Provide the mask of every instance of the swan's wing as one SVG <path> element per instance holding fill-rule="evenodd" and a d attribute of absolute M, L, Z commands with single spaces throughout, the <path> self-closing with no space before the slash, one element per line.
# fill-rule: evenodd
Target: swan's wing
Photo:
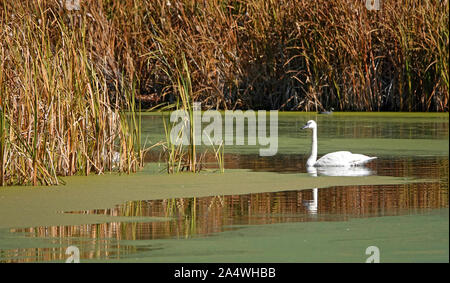
<path fill-rule="evenodd" d="M 351 152 L 347 151 L 339 151 L 337 152 L 329 153 L 320 158 L 315 164 L 315 166 L 345 166 L 346 164 L 345 160 L 349 160 L 348 159 L 352 154 Z"/>
<path fill-rule="evenodd" d="M 316 162 L 315 166 L 356 166 L 364 164 L 377 157 L 371 157 L 360 154 L 354 154 L 348 151 L 339 151 L 331 153 L 325 155 Z"/>
<path fill-rule="evenodd" d="M 355 165 L 355 166 L 364 164 L 372 160 L 378 158 L 376 157 L 370 157 L 365 155 L 359 154 L 353 154 L 351 163 L 353 164 L 351 165 Z"/>

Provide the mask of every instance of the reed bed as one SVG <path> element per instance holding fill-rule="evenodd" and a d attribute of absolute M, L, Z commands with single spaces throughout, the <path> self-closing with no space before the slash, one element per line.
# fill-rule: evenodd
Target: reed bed
<path fill-rule="evenodd" d="M 133 58 L 139 74 L 142 98 L 151 104 L 175 101 L 177 96 L 177 63 L 184 53 L 191 69 L 194 101 L 200 101 L 205 109 L 269 109 L 315 111 L 333 108 L 342 111 L 448 111 L 449 80 L 448 75 L 449 44 L 448 17 L 448 0 L 381 0 L 381 11 L 368 11 L 363 0 L 296 0 L 202 1 L 186 0 L 160 1 L 127 0 L 104 6 L 111 10 L 111 20 L 116 24 L 127 43 L 133 46 Z"/>
<path fill-rule="evenodd" d="M 179 96 L 179 64 L 185 56 L 190 73 L 191 101 L 201 102 L 204 109 L 269 109 L 315 111 L 332 108 L 342 111 L 448 111 L 449 83 L 449 60 L 448 0 L 384 0 L 380 11 L 369 11 L 362 0 L 251 0 L 245 1 L 207 0 L 203 1 L 185 0 L 60 1 L 56 0 L 24 1 L 0 0 L 0 184 L 59 184 L 58 177 L 77 174 L 103 173 L 108 171 L 133 172 L 143 164 L 143 149 L 141 145 L 139 109 L 175 103 Z"/>
<path fill-rule="evenodd" d="M 114 170 L 127 173 L 134 172 L 142 165 L 142 151 L 140 140 L 140 129 L 134 104 L 134 90 L 131 82 L 129 87 L 110 76 L 107 56 L 96 43 L 109 41 L 108 34 L 98 32 L 91 24 L 96 21 L 88 12 L 82 15 L 63 10 L 56 1 L 1 1 L 0 26 L 0 90 L 1 94 L 0 107 L 0 157 L 1 185 L 32 184 L 52 185 L 62 183 L 59 177 L 80 174 L 88 175 L 92 173 L 100 174 Z M 120 77 L 121 82 L 127 79 Z"/>
<path fill-rule="evenodd" d="M 86 52 L 95 58 L 95 69 L 105 77 L 109 89 L 114 88 L 114 82 L 127 85 L 133 80 L 136 84 L 136 98 L 146 108 L 165 103 L 174 103 L 178 96 L 178 62 L 185 56 L 191 72 L 193 101 L 201 102 L 204 109 L 267 109 L 314 111 L 333 108 L 339 111 L 448 111 L 449 83 L 448 61 L 449 57 L 448 0 L 381 0 L 380 11 L 368 11 L 364 0 L 250 0 L 246 1 L 234 0 L 150 0 L 94 1 L 80 0 L 80 10 L 65 11 L 57 0 L 40 0 L 42 8 L 72 15 L 73 23 L 86 22 Z M 4 13 L 17 15 L 18 6 L 26 6 L 33 11 L 35 4 L 14 3 L 19 1 L 4 0 Z M 53 37 L 60 33 L 58 25 L 46 25 L 47 33 Z M 18 21 L 8 16 L 2 23 Z M 33 23 L 39 19 L 39 12 L 34 12 Z"/>
<path fill-rule="evenodd" d="M 177 121 L 171 121 L 171 118 L 165 118 L 163 112 L 163 122 L 165 134 L 165 142 L 161 144 L 163 148 L 162 155 L 166 163 L 167 173 L 171 174 L 186 171 L 196 173 L 202 170 L 204 160 L 208 151 L 207 149 L 202 153 L 198 152 L 195 133 L 195 129 L 196 125 L 194 115 L 198 115 L 201 110 L 201 106 L 192 100 L 192 85 L 189 68 L 185 57 L 183 54 L 181 65 L 178 70 L 177 84 L 178 90 L 178 94 L 176 103 L 167 105 L 160 108 L 164 110 L 171 109 L 185 114 L 177 118 Z M 214 156 L 219 166 L 220 172 L 224 173 L 224 164 L 223 160 L 224 152 L 224 145 L 222 144 L 216 149 L 214 145 L 210 140 L 211 145 L 215 154 Z M 176 126 L 177 122 L 181 124 L 181 127 Z M 186 140 L 188 145 L 181 141 Z"/>

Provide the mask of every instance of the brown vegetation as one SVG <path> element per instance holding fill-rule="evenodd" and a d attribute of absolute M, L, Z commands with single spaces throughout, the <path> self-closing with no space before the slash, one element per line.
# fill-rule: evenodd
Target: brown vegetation
<path fill-rule="evenodd" d="M 135 110 L 140 101 L 144 107 L 176 102 L 179 91 L 179 70 L 184 55 L 189 67 L 192 86 L 192 101 L 201 101 L 204 108 L 223 109 L 247 108 L 314 111 L 332 108 L 348 111 L 448 111 L 449 78 L 448 73 L 449 36 L 448 27 L 448 0 L 383 1 L 380 11 L 368 11 L 362 0 L 283 0 L 218 1 L 168 0 L 81 1 L 80 9 L 64 7 L 63 1 L 53 0 L 25 1 L 0 0 L 0 184 L 55 184 L 59 175 L 99 173 L 113 170 L 115 151 L 120 154 L 118 169 L 124 172 L 134 171 L 140 162 L 139 143 L 140 137 L 138 120 L 126 118 L 120 109 Z"/>

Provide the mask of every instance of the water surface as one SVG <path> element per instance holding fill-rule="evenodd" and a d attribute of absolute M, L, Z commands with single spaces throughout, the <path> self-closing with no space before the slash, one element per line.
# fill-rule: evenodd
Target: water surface
<path fill-rule="evenodd" d="M 107 208 L 95 208 L 84 210 L 66 210 L 60 212 L 73 215 L 98 215 L 116 217 L 135 217 L 135 221 L 114 221 L 95 224 L 46 226 L 0 230 L 0 262 L 63 261 L 67 256 L 63 253 L 70 244 L 80 247 L 82 261 L 265 261 L 289 261 L 294 262 L 317 261 L 343 261 L 364 262 L 366 246 L 380 244 L 385 261 L 448 261 L 448 115 L 403 114 L 337 114 L 322 116 L 311 114 L 288 114 L 279 115 L 279 150 L 277 156 L 261 157 L 256 154 L 258 147 L 250 146 L 241 147 L 231 146 L 226 148 L 225 169 L 246 169 L 258 172 L 274 172 L 282 177 L 288 174 L 306 173 L 305 163 L 309 149 L 310 133 L 298 130 L 308 119 L 317 119 L 319 124 L 319 155 L 335 150 L 346 150 L 375 155 L 380 158 L 366 166 L 372 176 L 389 176 L 419 181 L 400 184 L 336 186 L 331 176 L 329 187 L 303 190 L 293 188 L 276 192 L 227 194 L 226 185 L 220 195 L 200 197 L 180 197 L 123 202 Z M 160 115 L 144 115 L 143 122 L 146 137 L 151 140 L 162 139 Z M 154 150 L 147 157 L 148 161 L 157 162 L 160 154 Z M 207 167 L 218 168 L 212 157 Z M 286 245 L 285 241 L 293 242 L 290 250 Z"/>

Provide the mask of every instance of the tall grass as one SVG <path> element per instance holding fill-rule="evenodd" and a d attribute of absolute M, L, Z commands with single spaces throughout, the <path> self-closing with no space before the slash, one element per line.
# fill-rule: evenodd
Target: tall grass
<path fill-rule="evenodd" d="M 4 108 L 3 99 L 2 99 L 6 91 L 4 81 L 3 73 L 3 69 L 0 65 L 0 186 L 3 186 L 5 183 L 5 165 L 6 161 L 5 158 L 7 150 L 7 135 L 8 131 L 9 131 Z"/>
<path fill-rule="evenodd" d="M 192 85 L 189 68 L 186 59 L 183 54 L 182 59 L 181 66 L 177 68 L 177 79 L 178 95 L 176 103 L 162 107 L 163 110 L 171 109 L 177 111 L 184 111 L 185 115 L 181 117 L 184 120 L 172 122 L 163 115 L 163 122 L 166 140 L 163 146 L 164 151 L 163 155 L 166 162 L 168 173 L 174 173 L 183 171 L 198 172 L 202 169 L 202 164 L 207 153 L 207 148 L 203 153 L 199 153 L 197 149 L 196 132 L 196 127 L 202 125 L 197 125 L 195 115 L 199 115 L 201 111 L 201 105 L 193 102 Z M 209 139 L 214 152 L 214 157 L 219 166 L 220 172 L 224 173 L 224 144 L 220 144 L 216 149 L 213 142 Z M 182 126 L 176 134 L 176 137 L 173 137 L 174 125 L 182 122 Z M 182 142 L 174 142 L 174 138 L 178 141 L 182 141 L 187 133 L 189 137 L 187 146 Z M 201 116 L 199 120 L 201 124 Z"/>
<path fill-rule="evenodd" d="M 90 25 L 96 20 L 87 14 L 75 14 L 60 10 L 56 1 L 2 1 L 0 45 L 1 63 L 0 67 L 1 103 L 0 127 L 1 153 L 0 163 L 2 185 L 21 184 L 60 184 L 59 176 L 68 176 L 78 174 L 103 173 L 115 169 L 127 173 L 136 171 L 141 162 L 140 126 L 134 119 L 135 113 L 131 111 L 131 123 L 126 109 L 135 109 L 132 100 L 125 94 L 133 92 L 134 89 L 109 78 L 106 65 L 108 58 L 97 53 L 98 44 L 92 40 L 97 36 L 105 36 Z"/>
<path fill-rule="evenodd" d="M 171 135 L 174 128 L 174 122 L 172 123 L 163 119 L 166 139 L 165 153 L 165 157 L 167 165 L 167 169 L 168 173 L 173 173 L 185 170 L 192 172 L 196 172 L 200 171 L 200 163 L 197 162 L 197 154 L 195 137 L 194 106 L 192 99 L 192 86 L 189 69 L 184 55 L 182 58 L 181 67 L 177 68 L 177 79 L 178 95 L 176 103 L 172 104 L 172 109 L 179 111 L 183 111 L 186 115 L 181 118 L 184 120 L 178 123 L 183 123 L 182 127 L 177 134 L 177 140 L 181 141 L 184 134 L 189 136 L 188 146 L 181 142 L 175 145 Z"/>
<path fill-rule="evenodd" d="M 238 108 L 295 110 L 315 111 L 332 107 L 339 110 L 378 111 L 448 111 L 448 10 L 448 0 L 402 0 L 384 1 L 380 11 L 369 11 L 362 0 L 310 0 L 191 1 L 185 0 L 163 1 L 140 1 L 134 0 L 115 5 L 115 10 L 130 10 L 131 5 L 140 5 L 134 17 L 149 20 L 137 22 L 129 18 L 134 24 L 127 24 L 134 32 L 133 40 L 141 42 L 144 62 L 140 62 L 142 80 L 146 82 L 142 89 L 142 93 L 159 101 L 174 101 L 176 97 L 176 82 L 172 75 L 183 53 L 191 67 L 194 99 L 209 108 L 231 109 Z"/>
<path fill-rule="evenodd" d="M 60 176 L 106 172 L 115 168 L 122 172 L 133 172 L 142 164 L 143 156 L 141 145 L 139 107 L 176 103 L 180 90 L 185 86 L 178 73 L 183 57 L 189 67 L 190 101 L 201 102 L 204 109 L 273 109 L 313 111 L 332 108 L 349 111 L 448 111 L 449 85 L 449 59 L 448 0 L 400 0 L 384 1 L 380 11 L 368 11 L 362 0 L 251 0 L 247 1 L 233 0 L 163 0 L 81 1 L 80 10 L 69 10 L 61 6 L 59 0 L 23 1 L 0 0 L 0 167 L 2 184 L 58 184 Z M 196 168 L 199 160 L 191 160 L 191 168 Z"/>

